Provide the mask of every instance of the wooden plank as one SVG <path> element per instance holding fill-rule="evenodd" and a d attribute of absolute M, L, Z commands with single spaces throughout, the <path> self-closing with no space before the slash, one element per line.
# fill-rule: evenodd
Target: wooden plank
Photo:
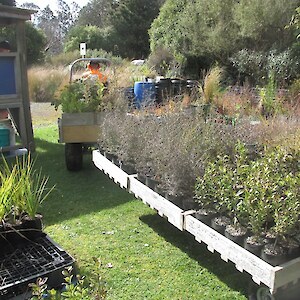
<path fill-rule="evenodd" d="M 157 210 L 159 215 L 167 217 L 168 221 L 176 227 L 181 230 L 183 230 L 183 210 L 178 207 L 142 183 L 135 178 L 135 175 L 129 175 L 129 192 L 133 193 L 136 197 L 141 199 L 144 203 L 148 204 L 151 208 Z"/>
<path fill-rule="evenodd" d="M 59 134 L 60 133 L 59 141 L 63 143 L 96 143 L 99 137 L 100 131 L 99 125 L 80 125 L 76 126 L 60 126 Z"/>
<path fill-rule="evenodd" d="M 258 284 L 262 283 L 270 288 L 271 293 L 273 293 L 279 288 L 294 280 L 300 277 L 300 258 L 289 263 L 274 267 L 224 236 L 200 221 L 188 214 L 185 218 L 185 229 L 193 235 L 197 241 L 204 242 L 210 250 L 214 250 L 221 254 L 221 258 L 226 261 L 229 260 L 234 263 L 239 271 L 245 271 L 251 275 L 254 281 Z"/>
<path fill-rule="evenodd" d="M 102 155 L 99 151 L 100 150 L 94 150 L 92 153 L 92 159 L 96 167 L 101 170 L 111 178 L 117 183 L 119 184 L 121 188 L 126 188 L 127 190 L 128 184 L 128 174 L 126 173 L 113 163 Z"/>
<path fill-rule="evenodd" d="M 294 259 L 279 266 L 275 267 L 274 276 L 275 276 L 274 281 L 274 289 L 279 289 L 277 288 L 282 287 L 290 283 L 296 283 L 298 279 L 299 281 L 300 275 L 300 257 Z"/>
<path fill-rule="evenodd" d="M 62 122 L 61 125 L 64 126 L 70 126 L 89 125 L 94 125 L 98 124 L 100 125 L 103 120 L 104 114 L 103 112 L 95 113 L 97 112 L 86 112 L 82 113 L 63 113 L 61 118 Z"/>

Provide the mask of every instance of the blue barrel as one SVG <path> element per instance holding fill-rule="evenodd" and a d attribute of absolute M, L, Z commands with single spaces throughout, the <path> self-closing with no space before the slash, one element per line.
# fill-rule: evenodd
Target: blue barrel
<path fill-rule="evenodd" d="M 5 147 L 10 146 L 10 130 L 8 128 L 1 126 L 0 127 L 0 147 Z"/>
<path fill-rule="evenodd" d="M 134 87 L 134 92 L 135 98 L 134 103 L 136 108 L 139 108 L 154 104 L 156 95 L 155 92 L 155 84 L 151 82 L 135 82 Z"/>

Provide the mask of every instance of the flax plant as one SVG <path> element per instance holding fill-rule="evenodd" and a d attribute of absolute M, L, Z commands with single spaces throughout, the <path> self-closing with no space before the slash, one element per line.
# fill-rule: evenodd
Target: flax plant
<path fill-rule="evenodd" d="M 28 158 L 24 157 L 22 161 L 17 160 L 17 164 L 18 174 L 17 178 L 19 181 L 19 186 L 17 196 L 17 202 L 21 204 L 22 208 L 27 214 L 30 218 L 34 218 L 37 213 L 39 208 L 43 201 L 47 198 L 54 188 L 54 186 L 49 189 L 47 187 L 48 180 L 49 178 L 42 175 L 41 170 L 37 171 L 34 168 L 34 162 L 29 154 Z"/>

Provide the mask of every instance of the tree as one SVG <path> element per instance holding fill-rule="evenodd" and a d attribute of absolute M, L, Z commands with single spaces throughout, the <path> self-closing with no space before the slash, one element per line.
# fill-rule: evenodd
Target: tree
<path fill-rule="evenodd" d="M 61 34 L 59 28 L 59 22 L 57 18 L 54 14 L 49 5 L 47 5 L 41 12 L 40 10 L 37 20 L 37 27 L 41 29 L 43 31 L 47 38 L 47 47 L 48 53 L 52 54 L 56 54 L 62 51 L 62 41 Z"/>
<path fill-rule="evenodd" d="M 235 6 L 235 11 L 234 18 L 239 27 L 239 35 L 246 43 L 247 48 L 258 51 L 259 50 L 270 50 L 272 47 L 282 51 L 289 47 L 293 38 L 293 30 L 287 30 L 286 25 L 288 24 L 295 9 L 299 4 L 299 0 L 281 1 L 283 0 L 240 0 Z"/>
<path fill-rule="evenodd" d="M 299 4 L 299 0 L 293 0 L 286 2 L 279 0 L 197 0 L 190 1 L 183 0 L 167 0 L 161 9 L 159 15 L 154 21 L 151 26 L 150 32 L 150 43 L 152 52 L 158 47 L 163 47 L 170 50 L 173 54 L 187 59 L 187 61 L 193 61 L 193 65 L 207 66 L 207 63 L 212 64 L 216 62 L 225 67 L 232 73 L 232 64 L 229 58 L 242 49 L 248 49 L 258 51 L 266 51 L 277 50 L 280 52 L 287 50 L 292 44 L 292 31 L 285 28 L 288 23 L 295 8 Z"/>
<path fill-rule="evenodd" d="M 86 43 L 88 48 L 91 49 L 101 49 L 108 50 L 107 40 L 110 39 L 105 36 L 109 33 L 104 30 L 106 29 L 103 30 L 96 26 L 76 26 L 71 29 L 66 38 L 66 41 L 64 45 L 64 50 L 65 52 L 77 50 L 79 49 L 79 44 L 83 42 L 85 42 Z"/>
<path fill-rule="evenodd" d="M 46 38 L 42 31 L 34 27 L 31 22 L 25 22 L 25 33 L 27 53 L 27 60 L 28 64 L 38 63 L 42 61 L 44 57 L 44 51 L 46 43 Z M 9 26 L 0 28 L 0 35 L 10 42 L 12 49 L 16 49 L 17 45 L 15 31 L 15 26 Z"/>
<path fill-rule="evenodd" d="M 156 0 L 120 0 L 114 8 L 111 20 L 111 24 L 113 33 L 114 41 L 118 48 L 119 54 L 124 57 L 137 58 L 141 58 L 147 56 L 150 50 L 149 43 L 149 38 L 148 31 L 154 18 L 158 15 L 160 6 L 160 1 Z"/>
<path fill-rule="evenodd" d="M 93 0 L 89 2 L 88 3 L 88 4 L 81 9 L 80 12 L 76 25 L 82 26 L 89 25 L 96 26 L 100 28 L 102 28 L 106 27 L 110 25 L 110 18 L 112 11 L 114 2 L 116 2 L 113 0 Z"/>
<path fill-rule="evenodd" d="M 26 22 L 25 32 L 26 32 L 27 55 L 27 60 L 28 64 L 39 63 L 43 61 L 45 55 L 46 37 L 43 32 L 39 29 L 35 28 L 31 22 Z"/>

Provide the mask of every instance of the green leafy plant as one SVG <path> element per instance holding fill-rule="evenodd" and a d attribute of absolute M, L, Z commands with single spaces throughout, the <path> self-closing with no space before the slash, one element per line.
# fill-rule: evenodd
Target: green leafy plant
<path fill-rule="evenodd" d="M 239 222 L 248 226 L 255 235 L 259 236 L 262 232 L 271 231 L 279 238 L 284 238 L 294 233 L 297 229 L 299 225 L 300 208 L 298 183 L 300 178 L 299 151 L 280 147 L 267 149 L 263 156 L 250 161 L 247 157 L 247 152 L 244 144 L 238 143 L 235 150 L 235 156 L 232 161 L 226 156 L 220 157 L 214 162 L 209 164 L 203 177 L 197 178 L 197 182 L 195 188 L 195 196 L 199 204 L 203 206 L 212 206 L 220 212 L 228 214 L 236 218 Z"/>
<path fill-rule="evenodd" d="M 102 99 L 105 87 L 102 83 L 96 81 L 88 80 L 83 82 L 79 80 L 69 84 L 65 86 L 59 94 L 54 104 L 56 109 L 61 105 L 62 112 L 68 113 L 91 112 L 100 111 L 103 109 L 102 104 Z"/>
<path fill-rule="evenodd" d="M 47 282 L 48 278 L 38 278 L 36 282 L 29 284 L 30 289 L 31 287 L 32 295 L 31 300 L 38 300 L 46 298 L 50 300 L 61 300 L 65 299 L 78 300 L 89 300 L 93 299 L 98 300 L 102 300 L 106 299 L 107 291 L 100 271 L 102 267 L 102 261 L 98 258 L 93 258 L 95 264 L 94 267 L 93 272 L 91 275 L 89 284 L 87 284 L 85 277 L 78 274 L 74 275 L 73 267 L 71 266 L 62 271 L 65 280 L 64 287 L 64 291 L 58 291 L 54 289 L 48 290 Z"/>

